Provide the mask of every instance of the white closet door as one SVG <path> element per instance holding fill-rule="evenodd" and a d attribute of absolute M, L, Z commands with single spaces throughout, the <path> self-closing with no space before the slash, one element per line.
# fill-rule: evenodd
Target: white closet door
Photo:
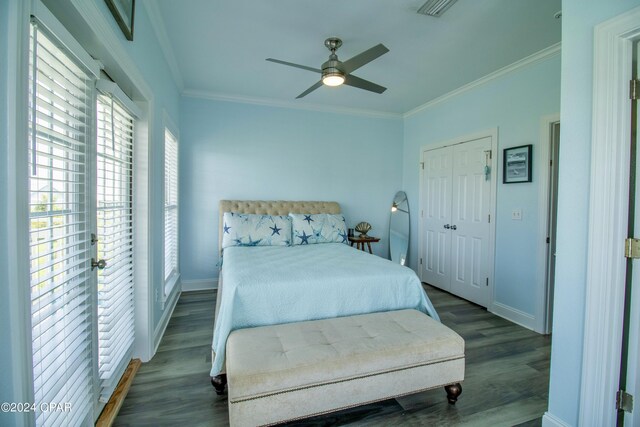
<path fill-rule="evenodd" d="M 450 269 L 451 233 L 449 228 L 451 223 L 451 210 L 452 146 L 439 149 L 428 151 L 423 158 L 424 166 L 423 182 L 424 196 L 423 221 L 425 233 L 422 240 L 424 246 L 423 250 L 424 258 L 422 265 L 422 280 L 432 285 L 448 291 L 450 287 Z"/>
<path fill-rule="evenodd" d="M 485 172 L 485 167 L 488 163 L 488 154 L 491 149 L 491 138 L 488 137 L 453 146 L 453 151 L 451 219 L 451 278 L 450 291 L 456 295 L 486 307 L 489 301 L 488 273 L 490 228 L 489 220 L 491 188 Z"/>

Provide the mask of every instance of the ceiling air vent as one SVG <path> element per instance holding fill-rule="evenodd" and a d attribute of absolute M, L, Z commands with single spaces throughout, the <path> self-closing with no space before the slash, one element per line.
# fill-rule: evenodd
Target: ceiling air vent
<path fill-rule="evenodd" d="M 457 0 L 429 0 L 421 6 L 417 13 L 430 16 L 436 17 L 440 17 L 450 6 L 454 4 Z"/>

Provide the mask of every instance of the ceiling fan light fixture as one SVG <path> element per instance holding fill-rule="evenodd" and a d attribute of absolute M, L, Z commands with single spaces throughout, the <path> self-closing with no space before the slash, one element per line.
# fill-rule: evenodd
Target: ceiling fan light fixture
<path fill-rule="evenodd" d="M 343 84 L 345 80 L 344 74 L 339 72 L 326 72 L 328 73 L 323 73 L 322 80 L 323 84 L 327 86 L 333 86 L 331 87 L 339 86 Z"/>

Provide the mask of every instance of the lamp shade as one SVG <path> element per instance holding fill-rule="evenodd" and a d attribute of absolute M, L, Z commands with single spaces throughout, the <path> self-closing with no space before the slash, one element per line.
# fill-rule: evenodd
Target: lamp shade
<path fill-rule="evenodd" d="M 343 84 L 345 80 L 345 78 L 343 74 L 335 72 L 331 72 L 329 73 L 325 73 L 322 78 L 322 81 L 324 85 L 331 86 L 338 86 Z"/>

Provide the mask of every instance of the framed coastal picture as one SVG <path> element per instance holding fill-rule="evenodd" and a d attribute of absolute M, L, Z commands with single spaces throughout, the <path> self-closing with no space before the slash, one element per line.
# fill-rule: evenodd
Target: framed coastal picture
<path fill-rule="evenodd" d="M 135 8 L 135 0 L 105 0 L 111 12 L 127 40 L 132 41 L 133 39 L 134 20 Z"/>
<path fill-rule="evenodd" d="M 532 145 L 525 145 L 523 146 L 513 147 L 504 149 L 503 162 L 503 183 L 507 184 L 511 183 L 532 182 Z"/>

